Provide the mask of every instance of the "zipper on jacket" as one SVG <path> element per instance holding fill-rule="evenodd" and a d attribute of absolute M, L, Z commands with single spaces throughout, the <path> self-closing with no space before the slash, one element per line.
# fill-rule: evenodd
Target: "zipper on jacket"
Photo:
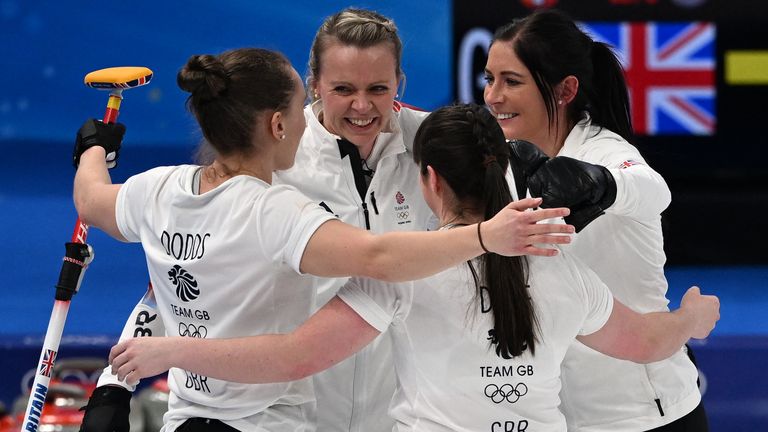
<path fill-rule="evenodd" d="M 652 392 L 652 396 L 661 417 L 664 417 L 665 415 L 661 401 L 658 392 L 657 392 L 652 380 L 648 369 L 648 365 L 643 365 L 643 369 L 649 390 Z"/>
<path fill-rule="evenodd" d="M 357 147 L 346 139 L 339 139 L 337 142 L 339 146 L 340 154 L 340 158 L 348 157 L 356 188 L 362 201 L 362 207 L 365 220 L 365 225 L 367 230 L 370 230 L 369 212 L 365 200 L 365 195 L 367 191 L 368 185 L 363 172 L 362 163 Z"/>
<path fill-rule="evenodd" d="M 365 225 L 367 230 L 370 230 L 369 215 L 367 204 L 363 201 L 362 203 L 362 207 L 365 220 Z"/>
<path fill-rule="evenodd" d="M 371 201 L 375 214 L 378 215 L 379 213 L 378 209 L 377 208 L 375 196 L 373 191 L 371 191 L 370 195 Z"/>

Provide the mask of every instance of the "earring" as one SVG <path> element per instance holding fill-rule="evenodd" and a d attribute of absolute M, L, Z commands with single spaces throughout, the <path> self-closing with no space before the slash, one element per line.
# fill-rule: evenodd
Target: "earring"
<path fill-rule="evenodd" d="M 281 139 L 279 140 L 283 140 L 287 137 L 286 136 L 285 134 L 281 134 L 279 138 Z"/>
<path fill-rule="evenodd" d="M 314 96 L 313 94 L 315 100 L 318 100 L 320 98 L 318 93 L 315 89 L 314 94 Z"/>
<path fill-rule="evenodd" d="M 562 105 L 563 101 L 561 100 L 559 100 L 558 103 L 560 105 Z"/>

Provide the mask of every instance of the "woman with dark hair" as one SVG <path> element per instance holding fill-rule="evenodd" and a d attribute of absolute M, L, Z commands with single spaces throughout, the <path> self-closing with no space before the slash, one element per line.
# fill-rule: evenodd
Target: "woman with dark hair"
<path fill-rule="evenodd" d="M 193 55 L 176 77 L 180 88 L 192 94 L 187 101 L 206 140 L 217 152 L 211 164 L 160 167 L 130 177 L 124 184 L 112 184 L 104 157 L 118 151 L 124 127 L 88 120 L 79 131 L 74 153 L 77 166 L 73 196 L 81 220 L 121 241 L 142 243 L 160 315 L 167 333 L 192 338 L 227 338 L 293 330 L 309 317 L 314 299 L 313 281 L 301 273 L 330 277 L 361 275 L 387 280 L 408 280 L 430 275 L 476 256 L 488 249 L 503 253 L 557 253 L 532 244 L 560 242 L 543 233 L 569 231 L 567 225 L 551 228 L 535 222 L 552 214 L 567 214 L 567 209 L 523 212 L 533 201 L 512 204 L 486 224 L 448 232 L 394 233 L 376 235 L 338 221 L 335 216 L 291 186 L 272 185 L 272 171 L 291 167 L 305 126 L 303 107 L 306 95 L 300 76 L 280 53 L 255 48 L 233 50 L 217 55 Z M 208 377 L 189 370 L 173 369 L 169 374 L 170 400 L 163 431 L 313 430 L 314 396 L 311 379 L 281 384 L 244 384 Z"/>
<path fill-rule="evenodd" d="M 544 206 L 569 206 L 573 212 L 565 220 L 574 224 L 579 233 L 565 249 L 584 261 L 611 290 L 615 298 L 638 312 L 668 311 L 667 286 L 663 268 L 665 260 L 660 214 L 670 204 L 671 194 L 663 178 L 650 167 L 633 145 L 628 93 L 621 65 L 608 45 L 593 40 L 569 18 L 557 10 L 542 10 L 498 28 L 490 47 L 486 67 L 485 101 L 509 140 L 528 140 L 541 150 L 526 153 L 533 166 L 527 180 L 532 196 L 544 196 Z M 698 374 L 689 349 L 683 347 L 668 359 L 645 365 L 610 358 L 576 341 L 563 362 L 563 406 L 570 431 L 610 431 L 685 430 L 706 431 L 708 427 L 697 383 Z M 562 162 L 573 161 L 567 157 L 592 164 L 582 173 L 574 173 Z"/>
<path fill-rule="evenodd" d="M 490 253 L 414 283 L 392 284 L 354 277 L 334 298 L 297 329 L 288 333 L 229 339 L 161 338 L 135 338 L 116 345 L 109 357 L 117 378 L 133 381 L 177 367 L 203 375 L 241 382 L 265 383 L 298 380 L 329 367 L 362 348 L 384 330 L 392 337 L 398 385 L 391 407 L 397 430 L 516 431 L 566 431 L 565 420 L 559 411 L 560 363 L 574 337 L 606 354 L 635 361 L 652 362 L 674 353 L 691 337 L 706 338 L 720 315 L 717 297 L 702 296 L 694 286 L 684 295 L 679 311 L 641 315 L 620 304 L 593 273 L 563 253 L 553 258 L 507 258 Z M 505 177 L 509 162 L 509 148 L 495 119 L 483 108 L 472 104 L 442 108 L 426 117 L 414 141 L 414 160 L 419 164 L 421 187 L 426 201 L 440 221 L 441 231 L 451 231 L 481 222 L 510 203 L 511 195 Z"/>

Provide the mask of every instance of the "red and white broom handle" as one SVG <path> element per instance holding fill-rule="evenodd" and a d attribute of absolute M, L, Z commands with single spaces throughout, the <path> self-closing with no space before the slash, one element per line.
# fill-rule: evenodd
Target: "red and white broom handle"
<path fill-rule="evenodd" d="M 40 423 L 46 396 L 50 383 L 54 364 L 57 357 L 64 327 L 72 297 L 79 289 L 85 269 L 93 258 L 93 250 L 86 242 L 89 227 L 78 217 L 76 221 L 71 240 L 66 246 L 66 252 L 56 289 L 56 297 L 38 363 L 22 425 L 21 432 L 36 432 Z M 117 120 L 122 99 L 122 89 L 113 89 L 110 93 L 105 114 L 103 118 L 103 123 L 113 123 Z"/>

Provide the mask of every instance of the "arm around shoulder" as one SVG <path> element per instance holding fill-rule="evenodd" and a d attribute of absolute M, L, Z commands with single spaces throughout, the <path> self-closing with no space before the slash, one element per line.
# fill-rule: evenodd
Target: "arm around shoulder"
<path fill-rule="evenodd" d="M 370 232 L 336 221 L 327 221 L 317 229 L 308 242 L 301 259 L 300 271 L 324 277 L 361 276 L 392 282 L 415 280 L 432 275 L 489 251 L 505 256 L 528 255 L 554 256 L 558 250 L 541 245 L 564 244 L 570 242 L 570 236 L 558 234 L 573 233 L 573 226 L 564 224 L 539 224 L 543 220 L 566 216 L 570 211 L 566 208 L 543 209 L 532 211 L 526 211 L 539 205 L 542 200 L 531 198 L 510 203 L 489 221 L 453 229 L 429 232 L 391 232 L 374 236 Z"/>
<path fill-rule="evenodd" d="M 575 157 L 580 160 L 605 167 L 613 177 L 616 185 L 616 193 L 615 200 L 610 207 L 604 208 L 607 213 L 625 216 L 635 220 L 657 220 L 662 211 L 668 207 L 671 201 L 671 193 L 667 184 L 663 177 L 648 164 L 636 147 L 612 132 L 604 129 L 602 135 L 590 140 L 584 145 L 580 147 Z"/>
<path fill-rule="evenodd" d="M 381 333 L 369 324 L 341 299 L 335 297 L 292 333 L 255 336 L 226 339 L 201 339 L 185 337 L 165 337 L 135 338 L 124 341 L 112 348 L 109 358 L 113 373 L 132 384 L 142 378 L 157 375 L 175 366 L 191 372 L 222 380 L 245 383 L 266 383 L 298 380 L 326 369 L 352 355 Z"/>
<path fill-rule="evenodd" d="M 647 165 L 643 164 L 635 164 L 624 168 L 613 168 L 609 169 L 615 180 L 617 189 L 616 194 L 616 202 L 606 212 L 627 216 L 638 220 L 655 219 L 671 204 L 671 192 L 666 182 L 660 174 Z"/>

